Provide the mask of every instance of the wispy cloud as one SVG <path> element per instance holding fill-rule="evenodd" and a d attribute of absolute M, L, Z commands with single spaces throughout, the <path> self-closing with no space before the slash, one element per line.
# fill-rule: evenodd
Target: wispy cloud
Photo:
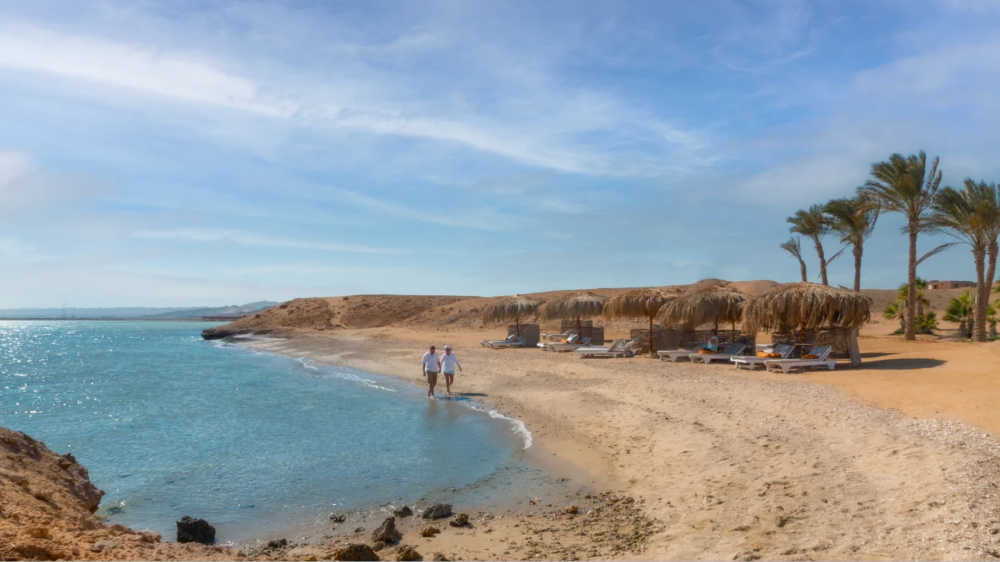
<path fill-rule="evenodd" d="M 374 254 L 397 254 L 403 252 L 398 249 L 374 247 L 368 246 L 263 236 L 244 232 L 220 229 L 200 228 L 190 228 L 186 229 L 162 230 L 146 230 L 136 231 L 131 235 L 135 238 L 195 242 L 228 243 L 252 246 L 351 253 Z"/>

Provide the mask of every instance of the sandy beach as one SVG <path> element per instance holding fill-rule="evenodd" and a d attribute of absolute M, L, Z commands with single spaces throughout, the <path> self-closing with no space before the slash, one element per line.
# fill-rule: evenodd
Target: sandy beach
<path fill-rule="evenodd" d="M 882 337 L 887 325 L 876 323 L 862 339 L 864 368 L 782 375 L 737 371 L 733 367 L 661 362 L 647 358 L 579 360 L 572 354 L 547 353 L 532 349 L 494 350 L 478 348 L 477 340 L 496 335 L 496 330 L 381 327 L 321 333 L 307 330 L 286 331 L 281 338 L 250 343 L 259 349 L 396 376 L 420 385 L 418 358 L 428 343 L 453 344 L 467 371 L 458 377 L 456 390 L 523 422 L 532 433 L 534 452 L 570 466 L 578 478 L 614 499 L 559 497 L 524 503 L 504 518 L 481 514 L 467 530 L 438 525 L 443 532 L 432 538 L 416 538 L 426 522 L 401 521 L 405 541 L 427 557 L 433 552 L 460 559 L 978 559 L 1000 557 L 1000 517 L 994 500 L 1000 481 L 996 432 L 1000 419 L 989 407 L 994 400 L 991 367 L 1000 348 L 946 341 L 903 342 L 895 337 Z M 330 539 L 287 551 L 291 557 L 330 555 Z M 366 540 L 368 531 L 380 522 L 374 519 L 361 524 L 366 533 L 332 530 L 334 541 Z M 578 503 L 581 514 L 569 517 L 562 512 L 568 503 Z"/>

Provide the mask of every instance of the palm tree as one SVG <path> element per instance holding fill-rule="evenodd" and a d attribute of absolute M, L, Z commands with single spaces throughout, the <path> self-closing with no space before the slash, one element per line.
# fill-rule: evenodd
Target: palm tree
<path fill-rule="evenodd" d="M 928 289 L 928 282 L 920 277 L 916 277 L 914 283 L 916 290 L 916 313 L 918 317 L 924 315 L 924 306 L 930 306 L 930 302 L 926 297 L 926 292 Z M 908 303 L 909 285 L 905 283 L 899 286 L 898 300 Z"/>
<path fill-rule="evenodd" d="M 831 230 L 827 218 L 823 212 L 823 206 L 816 204 L 805 210 L 798 210 L 795 215 L 787 218 L 787 222 L 793 225 L 789 230 L 793 233 L 798 233 L 813 240 L 820 261 L 820 273 L 822 284 L 828 286 L 827 265 L 821 239 Z"/>
<path fill-rule="evenodd" d="M 853 247 L 855 263 L 854 291 L 860 291 L 861 270 L 864 242 L 872 235 L 879 213 L 878 209 L 865 209 L 858 198 L 844 198 L 830 201 L 824 208 L 831 229 L 841 237 L 840 241 Z"/>
<path fill-rule="evenodd" d="M 922 230 L 944 233 L 971 247 L 977 276 L 976 297 L 974 305 L 976 309 L 974 326 L 972 330 L 975 341 L 987 341 L 985 313 L 990 285 L 986 283 L 985 274 L 987 253 L 990 244 L 989 235 L 982 219 L 980 211 L 988 211 L 988 206 L 996 204 L 996 190 L 984 183 L 979 185 L 969 179 L 962 190 L 946 187 L 939 192 L 931 213 L 921 227 Z"/>
<path fill-rule="evenodd" d="M 964 295 L 950 299 L 950 301 L 943 319 L 950 322 L 956 322 L 960 324 L 959 333 L 960 338 L 969 336 L 968 324 L 973 308 L 972 297 L 968 291 Z"/>
<path fill-rule="evenodd" d="M 978 288 L 976 316 L 978 324 L 977 329 L 982 329 L 986 333 L 985 323 L 988 323 L 988 310 L 991 305 L 988 300 L 995 278 L 998 255 L 1000 248 L 997 241 L 1000 236 L 1000 186 L 994 183 L 976 182 L 968 178 L 965 181 L 965 189 L 976 194 L 976 215 L 981 225 L 987 244 L 986 252 L 988 261 L 982 287 Z M 991 326 L 991 332 L 995 331 L 995 327 Z"/>
<path fill-rule="evenodd" d="M 939 159 L 935 157 L 928 171 L 925 152 L 918 154 L 905 157 L 900 154 L 892 154 L 888 161 L 872 163 L 871 177 L 858 191 L 864 209 L 878 209 L 883 212 L 897 212 L 905 215 L 907 222 L 904 230 L 909 236 L 908 292 L 905 339 L 916 340 L 916 288 L 915 284 L 917 267 L 920 262 L 945 248 L 938 248 L 917 260 L 917 237 L 922 223 L 934 202 L 943 175 L 938 170 Z"/>
<path fill-rule="evenodd" d="M 889 304 L 884 311 L 884 316 L 887 320 L 898 319 L 900 320 L 900 330 L 905 332 L 906 305 L 904 301 L 896 300 Z"/>
<path fill-rule="evenodd" d="M 808 282 L 806 264 L 802 258 L 801 247 L 801 239 L 797 237 L 791 237 L 787 242 L 782 243 L 780 247 L 788 252 L 796 258 L 799 262 L 802 281 L 804 283 Z"/>

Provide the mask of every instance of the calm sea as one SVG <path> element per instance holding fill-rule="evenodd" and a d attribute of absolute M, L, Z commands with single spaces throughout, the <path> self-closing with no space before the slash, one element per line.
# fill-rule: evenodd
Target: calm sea
<path fill-rule="evenodd" d="M 529 437 L 515 421 L 495 418 L 471 401 L 426 400 L 421 389 L 395 380 L 355 370 L 317 366 L 295 359 L 249 351 L 242 347 L 201 340 L 199 333 L 208 323 L 166 322 L 0 321 L 0 425 L 28 433 L 58 453 L 70 452 L 89 469 L 93 482 L 107 492 L 99 513 L 110 521 L 155 530 L 173 540 L 176 520 L 185 515 L 206 519 L 217 526 L 219 542 L 239 542 L 312 523 L 331 512 L 373 509 L 380 505 L 433 499 L 480 505 L 510 494 L 528 494 L 546 478 L 525 462 L 522 452 Z"/>

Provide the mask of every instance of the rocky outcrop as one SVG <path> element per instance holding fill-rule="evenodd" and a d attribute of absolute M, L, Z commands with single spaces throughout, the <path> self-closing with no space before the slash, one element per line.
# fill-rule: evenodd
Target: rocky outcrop
<path fill-rule="evenodd" d="M 396 549 L 396 556 L 395 560 L 403 562 L 422 561 L 423 557 L 412 546 L 402 545 Z"/>
<path fill-rule="evenodd" d="M 0 538 L 0 560 L 143 560 L 155 558 L 177 560 L 232 560 L 241 558 L 240 552 L 231 549 L 197 544 L 160 543 L 160 535 L 151 531 L 136 531 L 119 524 L 107 525 L 95 514 L 104 493 L 90 482 L 87 469 L 79 464 L 72 455 L 57 455 L 42 443 L 23 433 L 0 427 Z"/>
<path fill-rule="evenodd" d="M 452 504 L 435 503 L 429 507 L 425 508 L 422 515 L 422 518 L 427 519 L 439 519 L 448 517 L 452 515 Z"/>
<path fill-rule="evenodd" d="M 372 541 L 380 541 L 386 543 L 395 543 L 402 539 L 402 534 L 396 529 L 394 516 L 385 519 L 381 525 L 372 532 Z"/>
<path fill-rule="evenodd" d="M 194 542 L 208 544 L 215 542 L 216 531 L 215 528 L 203 519 L 195 519 L 185 515 L 182 519 L 176 522 L 177 534 L 177 542 L 182 543 Z"/>
<path fill-rule="evenodd" d="M 233 328 L 227 324 L 206 329 L 202 331 L 202 337 L 206 340 L 214 340 L 239 335 L 243 335 L 251 333 L 250 330 L 238 328 Z"/>
<path fill-rule="evenodd" d="M 409 506 L 403 505 L 401 508 L 394 510 L 394 515 L 401 518 L 404 517 L 408 517 L 413 515 L 413 510 Z"/>
<path fill-rule="evenodd" d="M 373 551 L 371 547 L 365 544 L 349 544 L 335 550 L 333 554 L 333 560 L 340 561 L 367 562 L 380 561 L 379 556 Z"/>

